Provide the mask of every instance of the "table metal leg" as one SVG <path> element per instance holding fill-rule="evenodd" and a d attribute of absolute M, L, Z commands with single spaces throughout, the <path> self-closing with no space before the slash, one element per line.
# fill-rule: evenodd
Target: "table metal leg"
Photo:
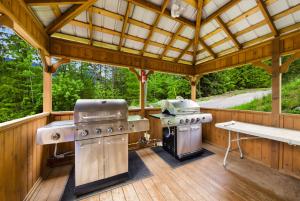
<path fill-rule="evenodd" d="M 228 134 L 228 145 L 224 159 L 223 164 L 224 167 L 226 167 L 226 162 L 228 155 L 229 152 L 231 148 L 231 132 L 229 129 Z"/>
<path fill-rule="evenodd" d="M 240 144 L 240 137 L 238 132 L 237 135 L 237 143 L 239 150 L 240 154 L 240 158 L 243 159 L 243 155 L 242 150 Z"/>

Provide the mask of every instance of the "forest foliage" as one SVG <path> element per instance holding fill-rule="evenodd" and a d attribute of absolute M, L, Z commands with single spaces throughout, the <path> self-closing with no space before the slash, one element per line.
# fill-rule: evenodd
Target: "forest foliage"
<path fill-rule="evenodd" d="M 0 122 L 22 117 L 33 114 L 42 112 L 42 68 L 40 59 L 37 51 L 12 32 L 5 28 L 0 28 Z M 73 110 L 75 101 L 80 98 L 122 98 L 127 100 L 130 106 L 138 106 L 139 102 L 139 83 L 135 75 L 126 68 L 118 68 L 105 65 L 80 62 L 70 62 L 72 63 L 62 65 L 57 72 L 53 74 L 53 109 L 56 111 Z M 197 97 L 203 97 L 220 94 L 233 90 L 253 88 L 261 88 L 270 87 L 271 83 L 271 77 L 264 70 L 247 65 L 245 66 L 206 75 L 202 78 L 197 87 Z M 190 85 L 186 78 L 182 76 L 156 72 L 148 78 L 147 85 L 147 102 L 148 106 L 155 105 L 159 100 L 176 98 L 176 96 L 181 96 L 185 98 L 190 98 Z"/>

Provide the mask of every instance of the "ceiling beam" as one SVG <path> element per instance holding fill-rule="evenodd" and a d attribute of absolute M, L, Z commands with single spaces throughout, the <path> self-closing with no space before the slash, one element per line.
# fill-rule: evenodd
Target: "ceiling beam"
<path fill-rule="evenodd" d="M 134 4 L 156 13 L 161 13 L 161 7 L 154 4 L 150 2 L 142 0 L 131 0 L 132 4 L 133 2 Z M 182 17 L 174 18 L 171 16 L 171 12 L 170 11 L 166 9 L 163 14 L 163 16 L 167 17 L 171 19 L 180 23 L 182 23 L 193 28 L 194 28 L 196 24 L 194 22 Z"/>
<path fill-rule="evenodd" d="M 161 6 L 161 12 L 157 14 L 157 16 L 152 27 L 149 32 L 149 33 L 145 42 L 142 50 L 141 52 L 142 56 L 145 50 L 146 50 L 147 46 L 153 35 L 154 31 L 158 24 L 165 10 L 166 9 L 169 2 L 169 0 L 164 0 L 163 4 Z"/>
<path fill-rule="evenodd" d="M 53 13 L 57 18 L 61 16 L 61 11 L 58 5 L 52 5 L 50 6 Z"/>
<path fill-rule="evenodd" d="M 74 5 L 70 8 L 64 13 L 59 17 L 54 20 L 46 29 L 47 33 L 50 35 L 54 33 L 65 25 L 73 19 L 78 15 L 89 7 L 93 5 L 96 1 L 97 0 L 88 0 L 86 3 L 78 5 Z"/>
<path fill-rule="evenodd" d="M 52 38 L 50 40 L 50 53 L 52 57 L 66 58 L 85 61 L 98 63 L 109 64 L 117 66 L 132 67 L 140 69 L 151 70 L 178 74 L 189 75 L 194 75 L 194 67 L 191 65 L 189 65 L 167 61 L 156 58 L 152 58 L 144 56 L 131 54 L 125 52 L 87 45 L 60 39 Z"/>
<path fill-rule="evenodd" d="M 193 40 L 190 41 L 190 42 L 180 54 L 175 60 L 175 62 L 178 62 L 183 56 L 190 48 L 193 44 Z"/>
<path fill-rule="evenodd" d="M 216 19 L 217 22 L 222 29 L 226 34 L 233 42 L 237 49 L 241 49 L 241 45 L 237 40 L 233 34 L 231 33 L 229 29 L 220 17 L 221 16 L 217 16 Z"/>
<path fill-rule="evenodd" d="M 132 5 L 128 0 L 127 8 L 123 22 L 121 33 L 119 44 L 118 48 L 120 51 L 123 44 L 125 31 L 126 31 L 128 20 L 130 12 L 131 12 Z"/>
<path fill-rule="evenodd" d="M 196 22 L 194 38 L 193 51 L 193 62 L 195 65 L 196 61 L 197 54 L 199 43 L 199 37 L 200 29 L 202 14 L 203 0 L 198 0 L 197 3 L 197 9 Z"/>
<path fill-rule="evenodd" d="M 83 4 L 87 2 L 89 0 L 24 0 L 24 2 L 30 6 L 47 6 L 51 5 L 66 4 Z"/>
<path fill-rule="evenodd" d="M 184 27 L 183 23 L 182 25 L 181 23 L 177 30 L 173 35 L 171 38 L 171 39 L 167 45 L 164 49 L 164 50 L 160 56 L 160 58 L 163 58 L 167 52 L 174 43 L 176 40 L 178 36 L 182 31 Z"/>
<path fill-rule="evenodd" d="M 272 32 L 274 36 L 278 36 L 278 34 L 279 34 L 273 21 L 272 18 L 269 13 L 265 4 L 263 0 L 257 0 L 258 7 L 259 7 L 264 17 L 267 21 L 267 23 Z"/>

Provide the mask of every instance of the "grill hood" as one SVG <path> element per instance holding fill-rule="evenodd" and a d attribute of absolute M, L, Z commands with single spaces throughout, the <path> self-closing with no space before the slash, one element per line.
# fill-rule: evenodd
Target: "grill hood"
<path fill-rule="evenodd" d="M 191 114 L 200 113 L 200 106 L 195 102 L 191 100 L 187 99 L 176 99 L 174 100 L 166 100 L 162 101 L 162 113 L 167 114 L 174 115 L 187 114 Z"/>
<path fill-rule="evenodd" d="M 81 123 L 95 122 L 104 121 L 119 120 L 123 121 L 127 121 L 128 113 L 128 106 L 126 101 L 122 99 L 103 99 L 99 100 L 95 99 L 79 99 L 76 103 L 74 109 L 74 124 Z"/>

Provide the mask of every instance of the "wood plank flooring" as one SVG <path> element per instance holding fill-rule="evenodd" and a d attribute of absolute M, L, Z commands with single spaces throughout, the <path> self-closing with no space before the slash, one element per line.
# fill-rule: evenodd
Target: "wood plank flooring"
<path fill-rule="evenodd" d="M 143 179 L 123 186 L 82 199 L 84 201 L 203 201 L 262 201 L 299 200 L 300 196 L 300 180 L 281 174 L 277 171 L 261 165 L 246 159 L 240 160 L 236 154 L 231 154 L 228 159 L 229 164 L 227 169 L 224 169 L 222 165 L 224 150 L 206 144 L 204 147 L 216 153 L 216 154 L 203 159 L 194 161 L 183 166 L 173 169 L 149 148 L 138 150 L 137 152 L 151 172 L 154 173 L 152 177 Z M 38 192 L 33 196 L 32 200 L 46 201 L 55 200 L 59 200 L 62 194 L 64 185 L 66 184 L 68 172 L 70 172 L 70 166 L 66 166 L 58 169 L 54 169 L 47 180 L 43 181 Z"/>

